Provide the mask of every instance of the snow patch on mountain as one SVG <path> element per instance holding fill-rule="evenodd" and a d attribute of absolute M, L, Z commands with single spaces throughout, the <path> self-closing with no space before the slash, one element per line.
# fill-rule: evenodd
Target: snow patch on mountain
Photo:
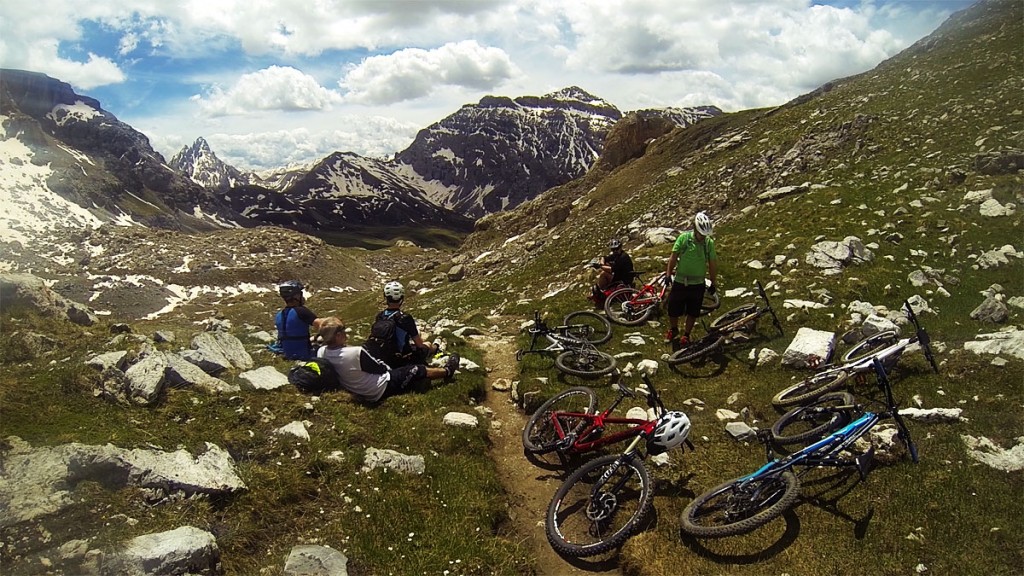
<path fill-rule="evenodd" d="M 18 134 L 7 134 L 8 116 L 0 116 L 0 163 L 3 167 L 0 174 L 0 241 L 21 243 L 26 248 L 38 237 L 44 233 L 59 227 L 99 227 L 103 222 L 86 209 L 61 197 L 49 188 L 47 181 L 53 174 L 49 164 L 41 165 L 33 163 L 34 153 L 29 147 L 18 139 Z M 8 269 L 0 262 L 0 268 Z"/>

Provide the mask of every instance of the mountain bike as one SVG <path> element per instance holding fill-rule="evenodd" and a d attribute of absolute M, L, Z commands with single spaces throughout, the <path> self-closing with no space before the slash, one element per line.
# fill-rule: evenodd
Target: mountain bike
<path fill-rule="evenodd" d="M 611 387 L 619 392 L 618 398 L 608 407 L 600 412 L 596 411 L 598 397 L 593 389 L 585 387 L 572 387 L 560 392 L 543 403 L 530 417 L 521 434 L 525 453 L 538 455 L 556 452 L 564 464 L 567 456 L 588 452 L 645 433 L 666 410 L 657 390 L 646 375 L 642 375 L 647 390 L 633 390 L 615 381 Z M 654 410 L 655 418 L 651 420 L 612 416 L 613 412 L 625 398 L 636 398 L 639 393 L 645 395 L 648 406 Z M 620 428 L 607 435 L 603 433 L 610 424 Z"/>
<path fill-rule="evenodd" d="M 754 331 L 761 316 L 770 315 L 774 326 L 781 336 L 784 333 L 777 316 L 760 281 L 756 281 L 757 290 L 765 305 L 748 304 L 737 307 L 723 314 L 711 322 L 706 335 L 701 338 L 685 344 L 671 354 L 665 361 L 670 365 L 678 365 L 693 362 L 709 355 L 721 348 L 726 342 L 731 334 L 737 331 Z"/>
<path fill-rule="evenodd" d="M 930 337 L 920 323 L 909 302 L 904 300 L 904 311 L 916 331 L 912 337 L 899 338 L 896 332 L 891 330 L 883 331 L 861 340 L 842 356 L 842 364 L 826 366 L 813 375 L 778 392 L 772 399 L 773 405 L 779 408 L 786 408 L 807 403 L 825 394 L 843 388 L 852 377 L 861 377 L 872 370 L 873 359 L 879 358 L 887 370 L 891 369 L 907 349 L 913 344 L 918 344 L 935 373 L 939 373 L 930 344 Z"/>
<path fill-rule="evenodd" d="M 588 461 L 570 475 L 557 490 L 550 503 L 545 518 L 545 531 L 550 544 L 560 554 L 571 557 L 593 556 L 607 552 L 621 545 L 636 532 L 653 506 L 653 486 L 644 462 L 646 456 L 663 452 L 686 443 L 689 448 L 694 448 L 688 439 L 689 421 L 682 412 L 663 412 L 658 418 L 638 425 L 629 433 L 634 437 L 621 454 L 611 454 Z M 658 434 L 670 428 L 679 431 L 677 436 L 666 443 Z M 646 377 L 649 389 L 655 390 Z"/>
<path fill-rule="evenodd" d="M 612 335 L 610 322 L 601 315 L 588 311 L 579 311 L 571 313 L 565 317 L 563 325 L 552 328 L 548 327 L 541 317 L 539 311 L 535 311 L 534 324 L 528 330 L 531 336 L 530 349 L 521 349 L 516 352 L 517 361 L 521 361 L 527 354 L 555 354 L 555 366 L 566 374 L 583 377 L 595 377 L 611 373 L 615 369 L 616 359 L 610 355 L 596 349 L 596 345 L 609 341 Z M 537 348 L 542 337 L 549 342 L 545 348 Z"/>
<path fill-rule="evenodd" d="M 595 308 L 600 309 L 604 308 L 607 298 L 612 294 L 624 288 L 632 288 L 635 282 L 642 274 L 633 270 L 627 283 L 620 281 L 611 283 L 608 287 L 601 289 L 594 285 L 588 298 L 594 304 Z M 600 265 L 596 260 L 587 265 L 590 267 L 599 267 Z"/>
<path fill-rule="evenodd" d="M 781 515 L 796 502 L 800 492 L 800 476 L 817 467 L 854 467 L 864 479 L 870 470 L 874 454 L 874 446 L 856 457 L 844 452 L 866 434 L 882 419 L 894 419 L 898 430 L 897 436 L 905 444 L 913 462 L 918 463 L 918 453 L 905 423 L 900 416 L 885 369 L 881 361 L 876 358 L 871 361 L 878 384 L 885 397 L 886 410 L 882 412 L 863 411 L 865 407 L 848 402 L 852 397 L 815 406 L 798 408 L 783 416 L 771 430 L 760 430 L 757 437 L 764 443 L 768 462 L 753 473 L 724 483 L 696 497 L 684 510 L 681 517 L 681 530 L 696 537 L 711 538 L 733 536 L 753 531 Z M 830 424 L 817 432 L 825 435 L 797 452 L 778 458 L 773 453 L 772 442 L 779 440 L 774 430 L 785 431 L 791 422 L 796 423 L 811 413 L 820 416 L 829 415 Z M 853 415 L 859 412 L 860 416 L 854 419 Z"/>
<path fill-rule="evenodd" d="M 606 315 L 612 322 L 628 326 L 637 326 L 649 320 L 659 309 L 661 305 L 665 300 L 671 286 L 671 280 L 666 273 L 662 272 L 638 290 L 631 287 L 621 287 L 609 294 L 605 300 L 604 307 Z M 720 307 L 720 300 L 717 293 L 711 294 L 706 291 L 701 310 L 701 316 L 708 314 Z M 707 285 L 711 282 L 706 280 Z"/>

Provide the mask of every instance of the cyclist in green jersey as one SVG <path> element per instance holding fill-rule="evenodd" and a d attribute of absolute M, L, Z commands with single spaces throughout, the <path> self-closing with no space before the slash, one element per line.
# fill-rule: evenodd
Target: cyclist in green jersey
<path fill-rule="evenodd" d="M 694 230 L 684 232 L 677 237 L 667 264 L 666 272 L 673 280 L 667 304 L 669 323 L 669 329 L 666 335 L 666 343 L 672 344 L 674 348 L 687 344 L 694 324 L 700 312 L 705 290 L 712 294 L 716 292 L 717 261 L 711 220 L 702 210 L 693 218 Z M 677 341 L 679 318 L 685 315 L 683 334 Z M 710 285 L 706 287 L 705 278 L 710 279 Z"/>

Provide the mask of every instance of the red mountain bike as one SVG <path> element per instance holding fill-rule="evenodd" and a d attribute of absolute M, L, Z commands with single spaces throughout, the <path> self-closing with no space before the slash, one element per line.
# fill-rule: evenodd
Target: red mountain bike
<path fill-rule="evenodd" d="M 604 302 L 604 309 L 607 316 L 613 323 L 629 326 L 637 326 L 647 321 L 659 310 L 661 303 L 665 301 L 671 286 L 671 281 L 666 273 L 662 272 L 638 290 L 631 287 L 620 287 L 608 295 Z M 718 293 L 712 294 L 705 292 L 704 300 L 701 309 L 701 316 L 705 315 L 718 309 L 720 305 Z M 707 285 L 711 283 L 706 280 Z"/>

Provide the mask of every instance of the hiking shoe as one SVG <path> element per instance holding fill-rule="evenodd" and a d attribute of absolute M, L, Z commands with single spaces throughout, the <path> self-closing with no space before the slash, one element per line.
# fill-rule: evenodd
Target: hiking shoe
<path fill-rule="evenodd" d="M 450 379 L 453 377 L 459 367 L 460 357 L 458 354 L 451 354 L 448 358 L 446 362 L 444 367 L 446 374 L 446 378 Z"/>
<path fill-rule="evenodd" d="M 665 337 L 664 344 L 674 344 L 676 339 L 677 334 L 676 330 L 671 329 L 666 332 Z"/>
<path fill-rule="evenodd" d="M 687 335 L 683 335 L 679 337 L 678 344 L 681 347 L 688 345 L 690 343 L 690 339 Z"/>

